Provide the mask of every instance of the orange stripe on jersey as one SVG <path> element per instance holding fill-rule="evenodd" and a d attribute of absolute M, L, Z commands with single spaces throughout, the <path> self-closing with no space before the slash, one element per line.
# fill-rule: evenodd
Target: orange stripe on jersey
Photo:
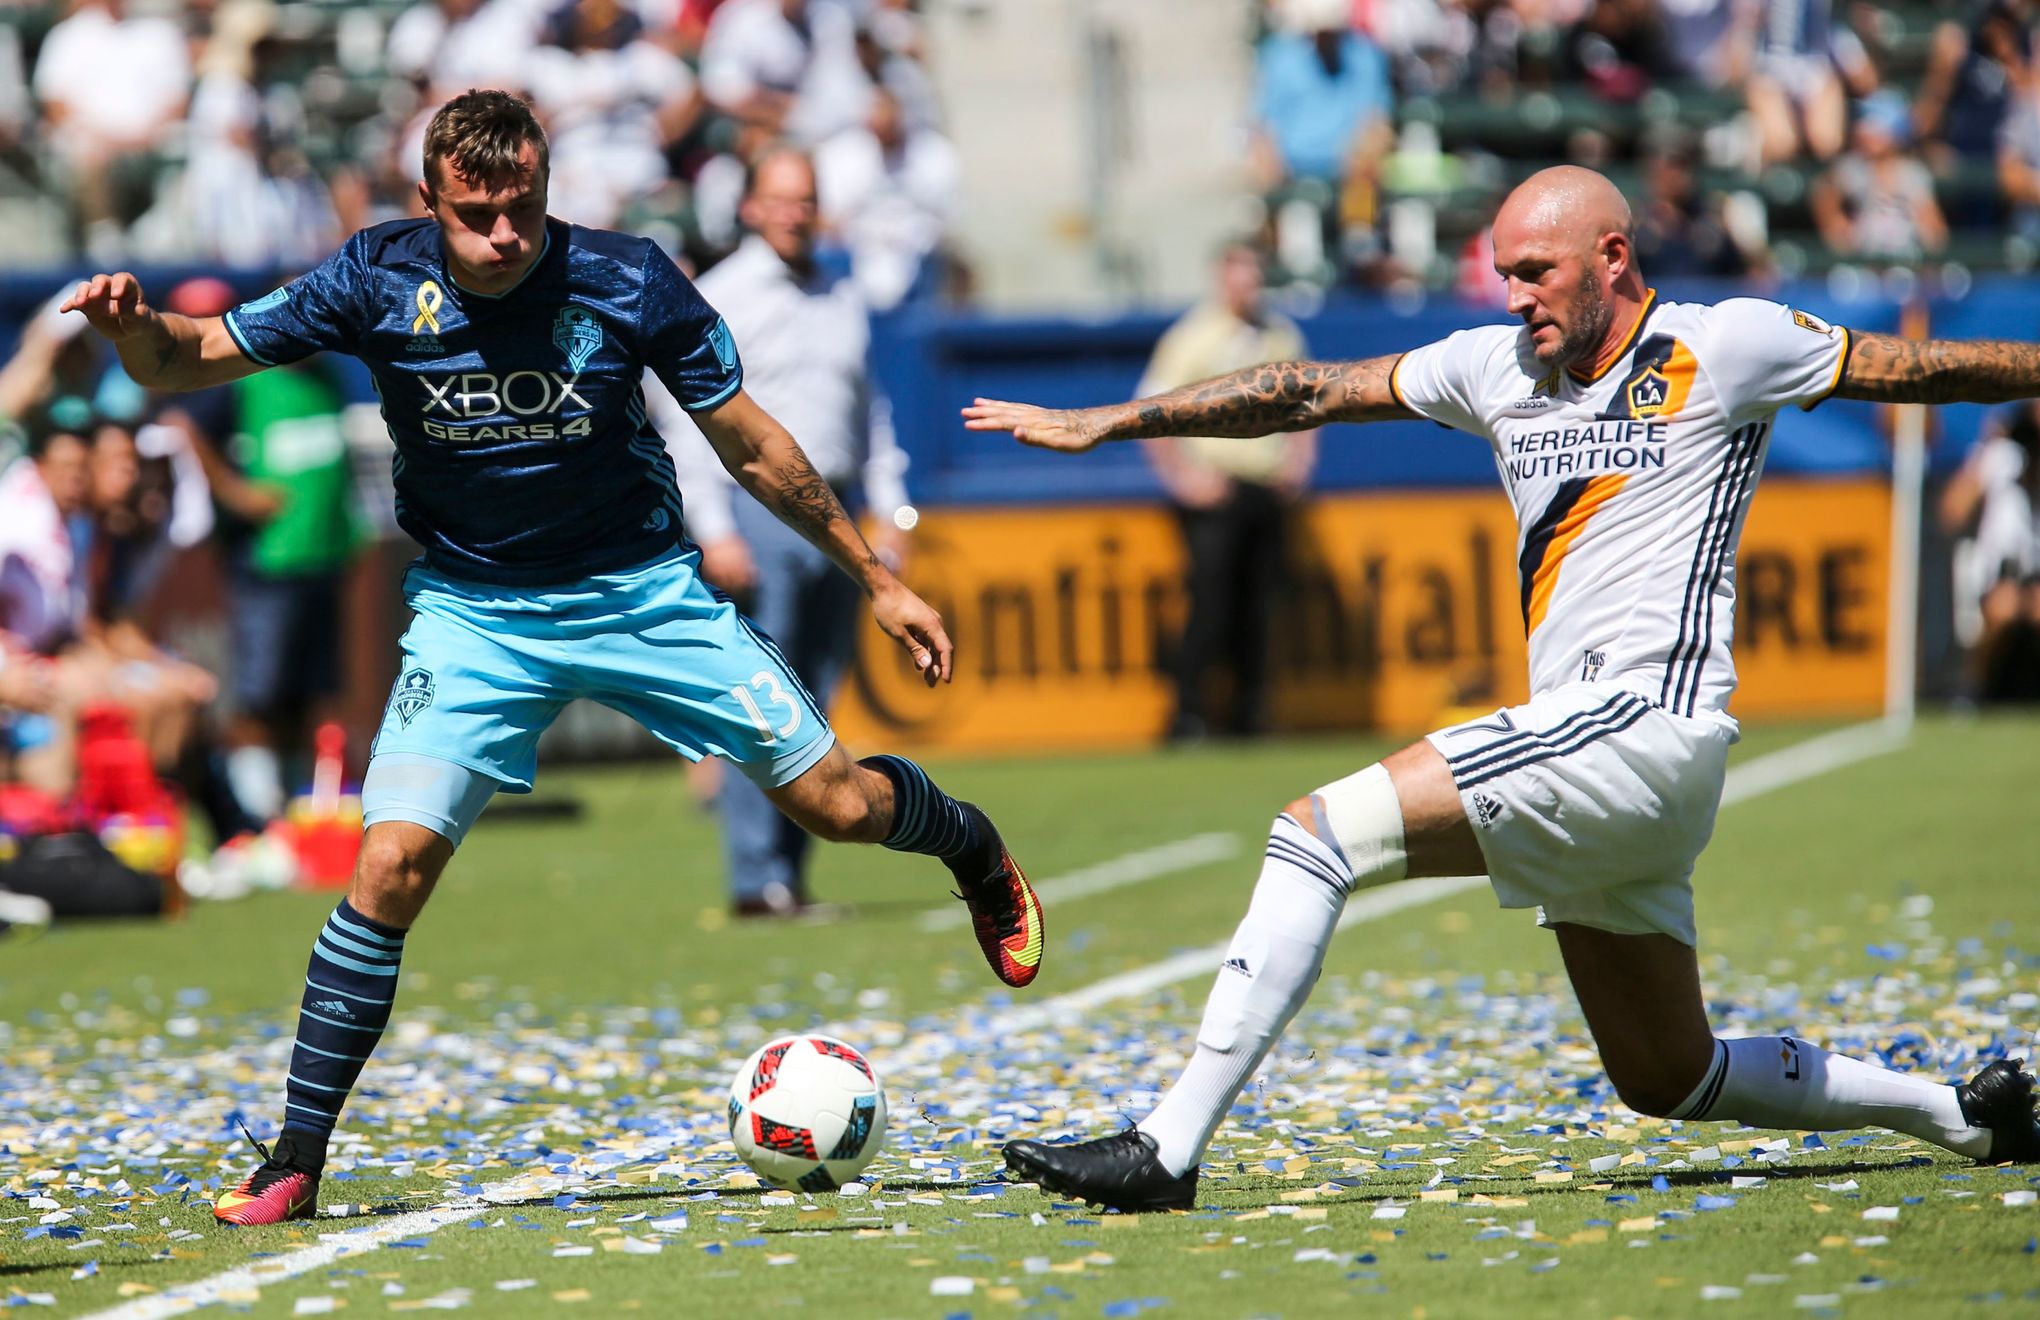
<path fill-rule="evenodd" d="M 1646 289 L 1645 297 L 1635 320 L 1613 352 L 1596 368 L 1586 371 L 1568 368 L 1572 375 L 1583 383 L 1592 383 L 1600 380 L 1629 353 L 1655 305 L 1656 289 Z"/>
<path fill-rule="evenodd" d="M 1576 495 L 1562 510 L 1548 509 L 1547 516 L 1558 511 L 1534 564 L 1522 564 L 1526 635 L 1533 634 L 1546 617 L 1555 588 L 1561 563 L 1596 511 L 1616 496 L 1626 484 L 1629 474 L 1609 474 L 1588 479 L 1575 489 Z"/>

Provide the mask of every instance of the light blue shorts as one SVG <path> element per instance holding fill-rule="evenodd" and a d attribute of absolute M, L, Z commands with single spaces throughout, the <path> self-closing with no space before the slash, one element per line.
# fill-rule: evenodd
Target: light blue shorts
<path fill-rule="evenodd" d="M 822 759 L 836 742 L 826 717 L 770 639 L 698 578 L 699 551 L 690 550 L 566 587 L 520 590 L 451 579 L 417 562 L 407 573 L 403 590 L 416 617 L 402 639 L 403 663 L 374 745 L 363 793 L 364 821 L 411 820 L 458 841 L 493 791 L 530 792 L 539 737 L 571 700 L 586 698 L 625 713 L 687 759 L 721 756 L 765 788 L 787 784 Z M 461 768 L 466 774 L 433 773 L 430 761 Z"/>

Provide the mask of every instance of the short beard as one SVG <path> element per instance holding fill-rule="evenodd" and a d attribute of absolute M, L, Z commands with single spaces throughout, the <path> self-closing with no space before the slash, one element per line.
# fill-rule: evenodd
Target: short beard
<path fill-rule="evenodd" d="M 1571 322 L 1548 358 L 1541 358 L 1543 365 L 1556 369 L 1576 366 L 1591 358 L 1599 346 L 1612 319 L 1612 311 L 1603 288 L 1599 281 L 1589 280 L 1582 284 L 1573 308 Z"/>

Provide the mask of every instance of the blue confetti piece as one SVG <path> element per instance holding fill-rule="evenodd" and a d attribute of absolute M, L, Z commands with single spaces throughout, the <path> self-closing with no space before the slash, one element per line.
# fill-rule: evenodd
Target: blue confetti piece
<path fill-rule="evenodd" d="M 1696 1209 L 1703 1211 L 1712 1211 L 1730 1209 L 1737 1204 L 1736 1198 L 1729 1196 L 1712 1196 L 1703 1194 L 1696 1199 Z"/>
<path fill-rule="evenodd" d="M 1662 1174 L 1652 1176 L 1650 1188 L 1653 1192 L 1668 1192 L 1670 1188 L 1669 1180 Z"/>
<path fill-rule="evenodd" d="M 424 1248 L 429 1244 L 426 1238 L 411 1238 L 394 1240 L 385 1244 L 387 1248 L 418 1249 Z"/>

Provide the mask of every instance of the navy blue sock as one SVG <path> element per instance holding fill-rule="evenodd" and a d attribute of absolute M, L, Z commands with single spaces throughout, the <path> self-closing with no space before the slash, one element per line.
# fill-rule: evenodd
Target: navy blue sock
<path fill-rule="evenodd" d="M 949 863 L 977 859 L 989 851 L 992 842 L 982 813 L 945 794 L 915 762 L 894 755 L 878 755 L 866 759 L 861 763 L 886 775 L 894 785 L 895 799 L 892 829 L 882 845 L 890 849 L 930 855 Z"/>
<path fill-rule="evenodd" d="M 393 1002 L 405 932 L 364 917 L 343 899 L 313 945 L 288 1081 L 284 1128 L 311 1137 L 321 1148 L 334 1128 L 343 1105 L 388 1022 Z"/>

